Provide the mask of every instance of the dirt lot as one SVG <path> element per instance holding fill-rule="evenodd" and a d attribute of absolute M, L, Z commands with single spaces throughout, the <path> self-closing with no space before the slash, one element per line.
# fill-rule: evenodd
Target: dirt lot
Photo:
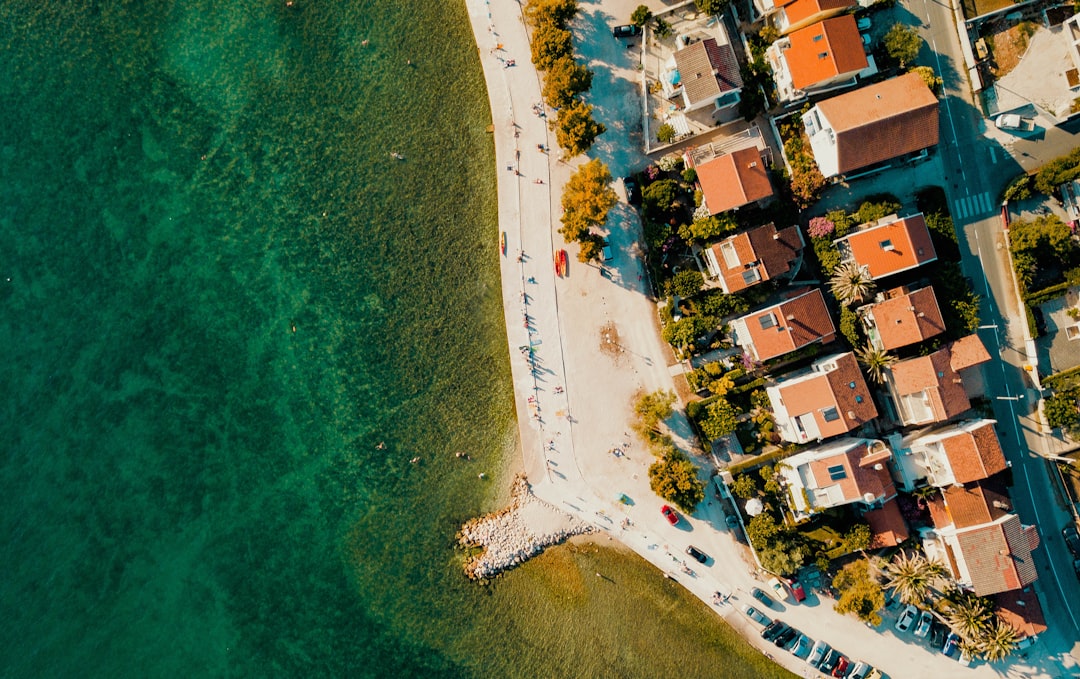
<path fill-rule="evenodd" d="M 1008 74 L 1017 65 L 1027 49 L 1030 38 L 1039 28 L 1035 23 L 1024 21 L 988 36 L 986 42 L 990 52 L 991 67 L 990 71 L 996 79 Z"/>

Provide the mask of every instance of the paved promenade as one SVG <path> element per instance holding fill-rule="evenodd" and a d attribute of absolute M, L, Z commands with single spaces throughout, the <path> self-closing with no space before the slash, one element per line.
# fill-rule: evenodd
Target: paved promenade
<path fill-rule="evenodd" d="M 499 227 L 491 236 L 491 248 L 498 248 L 500 232 L 507 233 L 507 251 L 501 262 L 504 307 L 525 472 L 537 496 L 593 524 L 640 555 L 706 602 L 751 642 L 799 676 L 818 676 L 800 660 L 763 642 L 737 607 L 753 601 L 748 590 L 761 584 L 743 549 L 734 541 L 710 485 L 707 502 L 677 527 L 669 526 L 658 511 L 662 502 L 649 488 L 647 469 L 653 458 L 629 432 L 635 393 L 674 388 L 667 364 L 671 357 L 659 337 L 656 311 L 646 292 L 636 214 L 621 202 L 608 220 L 615 257 L 604 268 L 576 262 L 577 246 L 566 247 L 559 232 L 560 189 L 583 158 L 561 163 L 553 132 L 533 107 L 541 101 L 539 76 L 532 65 L 521 5 L 514 0 L 466 0 L 486 79 L 493 117 L 498 177 Z M 1060 665 L 1038 656 L 1038 645 L 1006 667 L 982 665 L 961 669 L 956 661 L 928 651 L 910 635 L 894 635 L 890 616 L 879 630 L 870 630 L 854 618 L 833 613 L 831 602 L 812 595 L 804 605 L 786 606 L 768 612 L 856 658 L 880 667 L 890 676 L 1050 677 L 1064 675 Z M 625 23 L 637 0 L 606 0 L 601 4 L 582 4 L 578 21 L 592 37 L 586 45 L 576 45 L 597 73 L 590 96 L 608 130 L 591 153 L 608 164 L 616 177 L 646 164 L 640 153 L 640 121 L 634 52 L 610 39 L 609 24 Z M 569 277 L 556 277 L 552 259 L 559 248 L 569 251 Z M 690 542 L 710 555 L 709 563 L 701 566 L 683 553 Z M 716 591 L 731 595 L 726 604 L 713 603 Z M 675 429 L 687 430 L 685 420 L 676 417 Z M 621 493 L 631 500 L 625 506 L 616 500 Z M 552 150 L 541 154 L 538 143 Z"/>

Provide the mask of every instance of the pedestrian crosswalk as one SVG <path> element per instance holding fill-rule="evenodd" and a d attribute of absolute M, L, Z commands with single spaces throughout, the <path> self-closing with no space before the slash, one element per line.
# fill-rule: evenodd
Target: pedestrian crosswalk
<path fill-rule="evenodd" d="M 966 196 L 954 202 L 953 211 L 953 218 L 958 220 L 970 218 L 987 216 L 995 211 L 996 207 L 991 200 L 989 192 L 983 192 L 983 193 L 971 196 Z"/>

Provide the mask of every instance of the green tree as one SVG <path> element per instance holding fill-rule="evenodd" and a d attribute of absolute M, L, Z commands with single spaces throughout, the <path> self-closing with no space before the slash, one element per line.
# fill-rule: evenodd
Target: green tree
<path fill-rule="evenodd" d="M 738 225 L 733 215 L 728 212 L 717 215 L 695 218 L 691 224 L 681 226 L 679 230 L 679 236 L 689 243 L 694 242 L 703 243 L 735 230 Z"/>
<path fill-rule="evenodd" d="M 672 279 L 671 286 L 672 292 L 682 298 L 690 298 L 695 296 L 701 291 L 704 281 L 701 272 L 694 269 L 683 269 L 676 274 Z"/>
<path fill-rule="evenodd" d="M 749 304 L 741 296 L 728 294 L 720 290 L 715 289 L 704 292 L 700 300 L 700 307 L 703 314 L 720 318 L 731 315 L 746 313 L 749 309 Z"/>
<path fill-rule="evenodd" d="M 869 548 L 872 538 L 872 534 L 869 525 L 865 524 L 856 524 L 845 534 L 844 539 L 845 544 L 848 550 L 862 552 Z"/>
<path fill-rule="evenodd" d="M 858 315 L 847 306 L 841 306 L 840 315 L 840 332 L 849 342 L 854 348 L 863 345 L 864 339 L 861 328 L 861 323 Z"/>
<path fill-rule="evenodd" d="M 716 440 L 734 432 L 737 426 L 737 414 L 733 406 L 726 400 L 721 398 L 708 406 L 705 411 L 706 415 L 699 423 L 703 433 L 711 440 Z"/>
<path fill-rule="evenodd" d="M 734 477 L 731 487 L 731 492 L 736 496 L 743 499 L 749 499 L 756 496 L 758 492 L 757 487 L 752 477 L 747 472 Z"/>
<path fill-rule="evenodd" d="M 631 23 L 636 26 L 643 27 L 653 16 L 651 10 L 645 5 L 639 5 L 634 11 L 631 16 Z"/>
<path fill-rule="evenodd" d="M 685 350 L 691 349 L 695 344 L 697 339 L 714 328 L 709 319 L 699 316 L 686 316 L 677 321 L 670 323 L 663 328 L 662 335 L 664 341 L 677 348 Z"/>
<path fill-rule="evenodd" d="M 651 427 L 658 426 L 660 422 L 669 418 L 674 412 L 674 405 L 677 398 L 674 392 L 667 390 L 659 390 L 657 391 L 643 394 L 637 398 L 634 404 L 634 410 L 638 419 Z"/>
<path fill-rule="evenodd" d="M 692 184 L 696 181 L 697 177 L 697 173 L 696 169 L 692 168 L 685 168 L 681 173 L 682 180 L 688 184 Z"/>
<path fill-rule="evenodd" d="M 695 0 L 695 4 L 700 12 L 713 15 L 721 13 L 727 7 L 729 0 Z"/>
<path fill-rule="evenodd" d="M 794 575 L 806 563 L 809 550 L 803 545 L 793 542 L 779 541 L 757 551 L 758 557 L 763 568 L 768 571 L 784 577 Z"/>
<path fill-rule="evenodd" d="M 747 535 L 748 538 L 756 548 L 763 548 L 768 545 L 773 538 L 781 532 L 781 527 L 776 522 L 775 518 L 766 511 L 756 516 L 752 517 L 746 527 Z"/>
<path fill-rule="evenodd" d="M 606 131 L 606 127 L 592 118 L 593 107 L 580 101 L 575 101 L 560 110 L 555 126 L 557 142 L 569 157 L 574 157 L 588 151 L 594 142 L 595 138 Z"/>
<path fill-rule="evenodd" d="M 663 123 L 657 130 L 657 139 L 659 143 L 667 144 L 673 141 L 677 133 L 674 127 L 667 123 Z"/>
<path fill-rule="evenodd" d="M 530 0 L 525 8 L 525 15 L 531 25 L 535 27 L 544 24 L 554 25 L 560 28 L 565 28 L 575 16 L 578 10 L 577 0 Z"/>
<path fill-rule="evenodd" d="M 885 48 L 890 57 L 897 60 L 903 69 L 916 59 L 924 42 L 915 30 L 902 24 L 896 24 L 884 37 Z"/>
<path fill-rule="evenodd" d="M 578 260 L 583 263 L 591 261 L 598 261 L 601 259 L 604 242 L 603 238 L 598 235 L 592 233 L 588 233 L 578 239 L 580 246 L 578 256 Z"/>
<path fill-rule="evenodd" d="M 867 344 L 856 351 L 856 357 L 861 366 L 865 369 L 871 380 L 878 384 L 884 384 L 886 375 L 889 370 L 897 361 L 896 357 L 885 350 L 876 348 L 872 344 Z"/>
<path fill-rule="evenodd" d="M 581 224 L 587 229 L 593 226 L 600 226 L 604 224 L 610 210 L 618 201 L 618 197 L 611 185 L 613 179 L 607 166 L 597 158 L 582 165 L 571 175 L 564 188 L 561 201 L 564 213 L 562 220 L 564 224 Z"/>
<path fill-rule="evenodd" d="M 842 613 L 853 613 L 862 621 L 875 626 L 881 624 L 882 620 L 879 611 L 884 609 L 885 599 L 882 587 L 870 574 L 868 561 L 861 559 L 845 565 L 833 580 L 833 586 L 842 593 L 835 607 L 836 611 Z"/>
<path fill-rule="evenodd" d="M 943 84 L 942 78 L 938 77 L 932 68 L 928 66 L 918 66 L 911 69 L 911 72 L 917 73 L 931 91 L 936 95 L 940 95 Z"/>
<path fill-rule="evenodd" d="M 536 26 L 534 30 L 531 46 L 532 60 L 537 69 L 545 71 L 553 65 L 557 60 L 565 58 L 572 58 L 572 36 L 570 31 L 549 23 L 543 23 Z"/>
<path fill-rule="evenodd" d="M 863 224 L 876 221 L 884 217 L 895 213 L 900 210 L 901 204 L 891 198 L 883 196 L 878 196 L 879 200 L 873 201 L 866 201 L 861 204 L 856 214 L 856 218 L 859 224 Z"/>
<path fill-rule="evenodd" d="M 977 641 L 986 633 L 992 623 L 994 606 L 989 600 L 970 593 L 954 590 L 946 600 L 945 619 L 953 630 L 962 637 L 971 641 Z"/>
<path fill-rule="evenodd" d="M 875 291 L 876 285 L 870 275 L 869 270 L 853 261 L 848 261 L 842 263 L 834 269 L 829 281 L 831 291 L 840 303 L 846 306 L 853 304 L 865 302 Z"/>
<path fill-rule="evenodd" d="M 788 138 L 784 143 L 784 149 L 791 168 L 790 187 L 797 206 L 801 209 L 805 209 L 815 202 L 827 183 L 811 153 L 806 149 L 808 139 L 802 130 L 793 125 L 786 127 L 784 134 Z"/>
<path fill-rule="evenodd" d="M 579 94 L 589 91 L 592 82 L 593 74 L 585 65 L 577 62 L 570 56 L 563 56 L 552 62 L 545 76 L 542 91 L 543 96 L 548 105 L 554 108 L 561 109 L 572 103 Z"/>
<path fill-rule="evenodd" d="M 645 210 L 650 217 L 654 217 L 668 213 L 672 208 L 679 195 L 680 189 L 676 181 L 669 179 L 661 179 L 650 184 L 642 191 L 642 197 Z"/>
<path fill-rule="evenodd" d="M 1053 428 L 1059 428 L 1068 433 L 1074 432 L 1080 428 L 1080 409 L 1078 409 L 1077 400 L 1078 393 L 1073 390 L 1055 392 L 1044 401 L 1044 412 L 1048 425 Z"/>
<path fill-rule="evenodd" d="M 692 513 L 696 507 L 704 498 L 704 485 L 697 476 L 697 468 L 681 451 L 672 450 L 661 459 L 651 465 L 648 471 L 651 489 L 662 498 L 671 502 L 687 513 Z"/>
<path fill-rule="evenodd" d="M 946 573 L 945 569 L 939 562 L 929 561 L 919 553 L 909 556 L 901 551 L 892 561 L 885 565 L 884 570 L 887 580 L 887 586 L 896 593 L 902 602 L 906 604 L 921 604 L 929 594 L 932 585 L 942 578 Z"/>
<path fill-rule="evenodd" d="M 1013 651 L 1020 640 L 1020 634 L 1014 627 L 1004 621 L 999 617 L 995 616 L 987 628 L 975 641 L 979 653 L 986 661 L 993 662 L 1003 659 Z"/>

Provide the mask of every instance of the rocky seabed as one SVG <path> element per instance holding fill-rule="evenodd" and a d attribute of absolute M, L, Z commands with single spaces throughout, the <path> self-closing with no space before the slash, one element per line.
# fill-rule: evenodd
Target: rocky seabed
<path fill-rule="evenodd" d="M 535 496 L 524 476 L 518 474 L 512 483 L 510 505 L 497 512 L 467 521 L 458 533 L 458 543 L 466 547 L 482 547 L 484 551 L 465 562 L 465 574 L 473 580 L 486 580 L 517 566 L 540 553 L 548 546 L 559 544 L 573 536 L 594 532 L 598 529 L 564 512 Z M 529 524 L 544 523 L 544 528 Z M 541 518 L 530 522 L 526 517 Z"/>

